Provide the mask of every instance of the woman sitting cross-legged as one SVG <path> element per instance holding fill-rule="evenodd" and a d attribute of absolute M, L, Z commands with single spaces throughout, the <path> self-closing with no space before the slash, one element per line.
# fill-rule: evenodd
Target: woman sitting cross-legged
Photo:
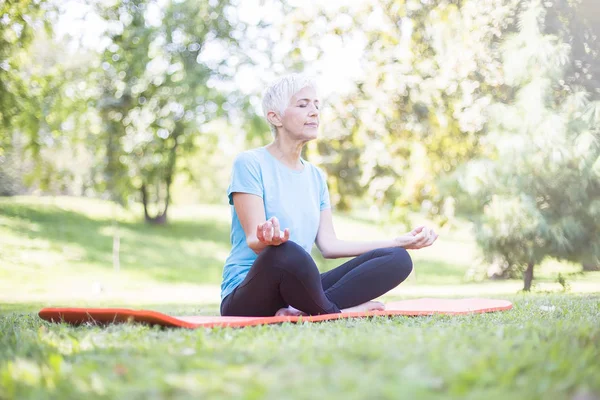
<path fill-rule="evenodd" d="M 384 294 L 404 281 L 412 271 L 412 261 L 406 249 L 417 249 L 429 246 L 439 237 L 432 229 L 421 226 L 404 235 L 389 240 L 373 241 L 345 241 L 337 238 L 333 225 L 329 195 L 325 175 L 320 169 L 301 158 L 301 150 L 306 143 L 317 138 L 319 123 L 319 102 L 313 81 L 301 75 L 290 75 L 278 80 L 264 92 L 263 111 L 274 135 L 274 140 L 269 145 L 243 152 L 236 157 L 228 191 L 229 203 L 232 207 L 231 250 L 223 270 L 221 314 L 225 316 L 260 316 L 314 314 L 383 310 L 385 305 L 372 300 Z M 314 242 L 325 258 L 356 257 L 328 272 L 321 274 L 309 253 Z"/>

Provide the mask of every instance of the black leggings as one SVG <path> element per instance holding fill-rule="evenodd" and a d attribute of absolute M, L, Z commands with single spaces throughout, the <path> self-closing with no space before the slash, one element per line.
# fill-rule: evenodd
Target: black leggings
<path fill-rule="evenodd" d="M 272 316 L 281 308 L 291 306 L 311 315 L 333 313 L 339 313 L 341 309 L 358 305 L 377 298 L 398 285 L 406 279 L 412 270 L 412 261 L 407 251 L 402 248 L 383 248 L 370 251 L 348 261 L 335 269 L 321 274 L 310 254 L 294 242 L 289 241 L 278 246 L 269 246 L 259 254 L 242 283 L 221 302 L 221 316 Z"/>

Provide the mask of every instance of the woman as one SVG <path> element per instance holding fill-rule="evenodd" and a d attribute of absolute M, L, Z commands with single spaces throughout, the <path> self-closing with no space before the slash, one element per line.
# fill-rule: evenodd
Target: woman
<path fill-rule="evenodd" d="M 405 235 L 388 240 L 376 241 L 344 241 L 337 238 L 334 230 L 328 190 L 324 173 L 301 157 L 301 150 L 306 143 L 317 138 L 319 123 L 319 105 L 314 82 L 301 75 L 290 75 L 280 79 L 266 90 L 263 99 L 263 110 L 275 139 L 267 146 L 243 152 L 235 159 L 228 194 L 229 202 L 232 206 L 231 251 L 223 270 L 221 314 L 225 316 L 259 316 L 313 314 L 383 310 L 384 304 L 372 300 L 391 290 L 407 278 L 412 270 L 412 261 L 406 249 L 417 249 L 431 245 L 438 237 L 434 231 L 422 226 Z M 356 257 L 333 270 L 320 274 L 310 254 L 314 242 L 325 258 Z"/>

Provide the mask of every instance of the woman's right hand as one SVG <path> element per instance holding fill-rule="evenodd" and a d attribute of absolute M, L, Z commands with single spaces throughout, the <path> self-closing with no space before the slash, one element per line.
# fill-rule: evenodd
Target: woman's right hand
<path fill-rule="evenodd" d="M 259 224 L 257 227 L 256 235 L 260 243 L 266 245 L 277 246 L 288 241 L 290 236 L 290 232 L 289 228 L 285 228 L 284 232 L 280 232 L 280 225 L 278 219 L 275 217 L 273 217 L 263 223 Z"/>
<path fill-rule="evenodd" d="M 430 246 L 435 242 L 438 237 L 434 230 L 424 226 L 419 226 L 408 233 L 398 237 L 394 239 L 397 245 L 406 249 L 419 249 Z"/>

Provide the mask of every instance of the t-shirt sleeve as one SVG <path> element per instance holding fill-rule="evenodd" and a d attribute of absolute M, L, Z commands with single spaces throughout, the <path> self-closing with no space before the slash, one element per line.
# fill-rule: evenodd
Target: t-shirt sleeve
<path fill-rule="evenodd" d="M 327 182 L 326 176 L 324 172 L 320 169 L 318 169 L 321 183 L 320 200 L 320 211 L 330 208 L 331 208 L 330 199 Z"/>
<path fill-rule="evenodd" d="M 232 194 L 235 192 L 239 192 L 252 194 L 263 197 L 263 188 L 262 175 L 260 169 L 259 161 L 250 154 L 245 152 L 238 155 L 234 160 L 230 184 L 227 193 L 230 205 L 233 205 L 233 198 Z"/>

